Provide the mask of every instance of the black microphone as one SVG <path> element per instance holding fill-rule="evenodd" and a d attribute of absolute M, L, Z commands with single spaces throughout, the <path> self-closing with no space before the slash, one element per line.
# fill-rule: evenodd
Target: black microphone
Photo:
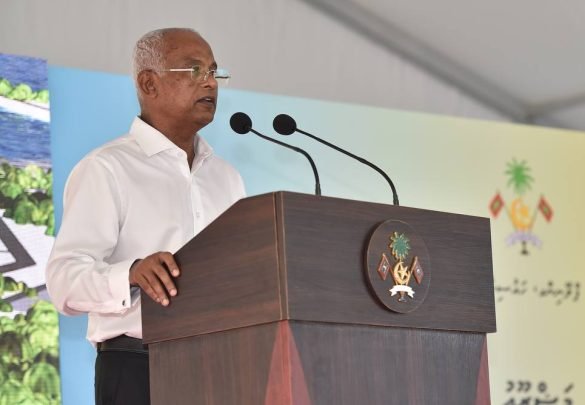
<path fill-rule="evenodd" d="M 251 132 L 260 137 L 271 142 L 278 144 L 302 154 L 308 159 L 313 171 L 315 179 L 315 194 L 319 196 L 321 195 L 320 181 L 316 166 L 313 160 L 307 152 L 299 148 L 266 136 L 256 131 L 252 127 L 252 122 L 250 117 L 246 114 L 242 112 L 235 112 L 230 119 L 230 125 L 233 131 L 239 134 L 244 134 Z"/>
<path fill-rule="evenodd" d="M 398 206 L 399 204 L 398 196 L 394 185 L 388 175 L 380 168 L 368 161 L 332 144 L 316 136 L 306 132 L 298 128 L 294 119 L 288 115 L 284 114 L 278 114 L 273 121 L 273 126 L 275 131 L 282 135 L 289 135 L 295 132 L 295 131 L 314 139 L 321 143 L 357 160 L 375 170 L 383 176 L 390 186 L 393 194 L 393 204 Z"/>

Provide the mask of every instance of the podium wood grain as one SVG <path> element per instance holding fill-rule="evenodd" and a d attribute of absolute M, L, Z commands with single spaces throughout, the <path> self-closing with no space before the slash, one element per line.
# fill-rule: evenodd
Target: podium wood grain
<path fill-rule="evenodd" d="M 143 336 L 151 351 L 151 404 L 394 404 L 489 404 L 486 333 L 496 331 L 489 219 L 325 197 L 280 192 L 245 199 L 238 202 L 175 254 L 183 273 L 177 283 L 179 293 L 168 308 L 143 300 Z M 374 229 L 387 219 L 406 222 L 424 241 L 429 252 L 431 281 L 427 298 L 417 310 L 407 314 L 392 313 L 377 301 L 368 287 L 364 274 L 365 248 Z"/>

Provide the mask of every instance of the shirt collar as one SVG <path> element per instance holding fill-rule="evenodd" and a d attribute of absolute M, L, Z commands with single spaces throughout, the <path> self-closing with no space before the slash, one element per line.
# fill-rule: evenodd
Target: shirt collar
<path fill-rule="evenodd" d="M 147 156 L 150 157 L 163 151 L 175 149 L 181 149 L 171 141 L 163 134 L 159 131 L 145 122 L 139 117 L 135 117 L 130 129 L 129 134 L 135 138 L 137 143 Z M 197 133 L 194 138 L 194 144 L 196 148 L 196 159 L 199 157 L 204 159 L 211 155 L 213 150 L 209 144 L 200 136 Z"/>

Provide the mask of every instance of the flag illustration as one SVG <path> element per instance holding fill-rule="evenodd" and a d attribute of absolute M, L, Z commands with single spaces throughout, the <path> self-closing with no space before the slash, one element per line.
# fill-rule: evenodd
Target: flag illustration
<path fill-rule="evenodd" d="M 551 207 L 545 199 L 543 195 L 539 200 L 538 208 L 548 222 L 550 222 L 551 219 L 553 215 L 553 212 Z"/>
<path fill-rule="evenodd" d="M 491 212 L 494 217 L 495 218 L 496 218 L 501 210 L 504 206 L 504 202 L 500 195 L 499 191 L 494 197 L 490 203 L 489 207 Z"/>

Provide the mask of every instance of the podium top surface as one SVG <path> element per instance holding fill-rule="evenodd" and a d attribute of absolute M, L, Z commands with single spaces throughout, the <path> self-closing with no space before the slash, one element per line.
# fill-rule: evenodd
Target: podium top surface
<path fill-rule="evenodd" d="M 285 192 L 277 192 L 241 199 L 174 255 L 183 272 L 177 282 L 179 293 L 167 308 L 143 299 L 143 338 L 146 343 L 151 343 L 283 320 L 429 329 L 484 333 L 496 330 L 489 218 L 485 218 L 334 198 Z M 382 300 L 415 300 L 405 293 L 390 292 L 393 285 L 390 277 L 386 281 L 389 291 L 373 287 L 368 278 L 376 279 L 375 269 L 368 272 L 367 263 L 382 257 L 370 242 L 375 230 L 386 221 L 401 225 L 396 229 L 407 229 L 417 237 L 411 243 L 418 254 L 423 277 L 419 286 L 414 280 L 409 282 L 419 305 L 407 313 L 393 312 Z M 391 266 L 398 260 L 393 257 L 389 238 L 387 255 Z M 421 287 L 426 287 L 424 300 Z M 409 290 L 402 286 L 393 290 Z"/>

